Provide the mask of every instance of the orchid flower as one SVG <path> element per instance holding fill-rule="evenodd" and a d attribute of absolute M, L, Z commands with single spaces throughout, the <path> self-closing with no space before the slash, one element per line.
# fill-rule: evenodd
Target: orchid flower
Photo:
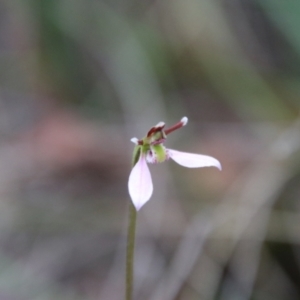
<path fill-rule="evenodd" d="M 186 125 L 188 121 L 188 117 L 183 117 L 180 122 L 177 123 L 173 126 L 164 130 L 165 124 L 164 122 L 160 122 L 149 130 L 146 137 L 140 140 L 136 138 L 132 138 L 131 140 L 135 145 L 134 154 L 135 164 L 130 174 L 128 184 L 129 193 L 136 210 L 139 210 L 150 198 L 153 192 L 153 187 L 151 175 L 147 163 L 157 163 L 166 161 L 170 158 L 180 165 L 190 168 L 208 167 L 213 166 L 221 170 L 221 165 L 219 161 L 211 156 L 182 152 L 175 150 L 165 148 L 163 144 L 166 139 L 168 134 Z"/>

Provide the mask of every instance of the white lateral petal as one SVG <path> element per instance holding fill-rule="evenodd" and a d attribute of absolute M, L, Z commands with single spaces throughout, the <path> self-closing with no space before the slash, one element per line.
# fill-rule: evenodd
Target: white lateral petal
<path fill-rule="evenodd" d="M 176 150 L 168 149 L 169 156 L 177 163 L 181 165 L 189 168 L 208 167 L 212 166 L 217 167 L 220 171 L 222 168 L 220 162 L 216 159 L 210 156 L 205 155 L 195 154 L 177 151 Z"/>
<path fill-rule="evenodd" d="M 136 210 L 139 210 L 150 198 L 153 192 L 153 187 L 151 175 L 145 159 L 144 155 L 140 155 L 139 160 L 133 168 L 130 174 L 128 184 L 129 193 Z"/>

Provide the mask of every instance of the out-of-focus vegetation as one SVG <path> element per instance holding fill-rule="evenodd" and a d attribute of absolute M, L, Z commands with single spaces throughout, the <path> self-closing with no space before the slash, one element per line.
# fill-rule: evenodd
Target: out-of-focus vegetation
<path fill-rule="evenodd" d="M 300 2 L 292 0 L 210 0 L 114 1 L 98 0 L 0 0 L 0 299 L 31 300 L 43 299 L 114 300 L 123 299 L 124 285 L 125 232 L 128 200 L 127 184 L 133 145 L 129 142 L 132 136 L 142 137 L 150 127 L 162 120 L 171 125 L 185 115 L 189 117 L 190 125 L 169 136 L 166 146 L 184 151 L 211 155 L 222 161 L 223 171 L 208 169 L 191 170 L 179 167 L 172 162 L 150 166 L 155 188 L 152 200 L 140 211 L 136 247 L 136 299 L 165 300 L 300 299 L 300 114 Z"/>

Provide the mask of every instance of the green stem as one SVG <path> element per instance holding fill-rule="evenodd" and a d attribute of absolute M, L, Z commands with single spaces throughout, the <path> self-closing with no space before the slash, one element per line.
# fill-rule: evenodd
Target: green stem
<path fill-rule="evenodd" d="M 133 287 L 134 279 L 134 259 L 135 237 L 136 226 L 137 216 L 137 212 L 133 204 L 130 201 L 129 206 L 129 219 L 127 235 L 127 245 L 126 266 L 126 300 L 132 300 Z"/>
<path fill-rule="evenodd" d="M 126 300 L 132 300 L 133 289 L 134 283 L 134 258 L 135 238 L 137 218 L 137 212 L 132 202 L 130 200 L 129 207 L 128 225 L 127 232 L 127 237 L 126 270 Z M 141 148 L 139 147 L 135 147 L 133 155 L 132 166 L 134 167 L 138 160 L 141 154 Z"/>

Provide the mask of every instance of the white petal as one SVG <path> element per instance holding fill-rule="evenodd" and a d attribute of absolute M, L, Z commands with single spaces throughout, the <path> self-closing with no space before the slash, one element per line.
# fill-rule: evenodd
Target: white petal
<path fill-rule="evenodd" d="M 188 118 L 186 116 L 181 119 L 181 123 L 184 124 L 181 126 L 185 126 L 188 122 Z"/>
<path fill-rule="evenodd" d="M 181 165 L 189 168 L 208 167 L 212 166 L 217 167 L 220 171 L 222 168 L 220 162 L 216 159 L 210 156 L 182 152 L 170 149 L 168 149 L 169 156 L 176 162 Z"/>
<path fill-rule="evenodd" d="M 163 121 L 160 122 L 156 125 L 153 127 L 157 128 L 164 127 L 165 126 L 165 122 L 161 122 Z"/>
<path fill-rule="evenodd" d="M 144 155 L 141 155 L 139 160 L 133 168 L 130 174 L 128 184 L 129 193 L 136 210 L 139 210 L 150 198 L 153 192 L 153 186 L 150 172 L 145 159 Z"/>
<path fill-rule="evenodd" d="M 139 142 L 138 138 L 135 137 L 130 140 L 130 141 L 137 145 L 138 145 L 138 140 Z"/>

